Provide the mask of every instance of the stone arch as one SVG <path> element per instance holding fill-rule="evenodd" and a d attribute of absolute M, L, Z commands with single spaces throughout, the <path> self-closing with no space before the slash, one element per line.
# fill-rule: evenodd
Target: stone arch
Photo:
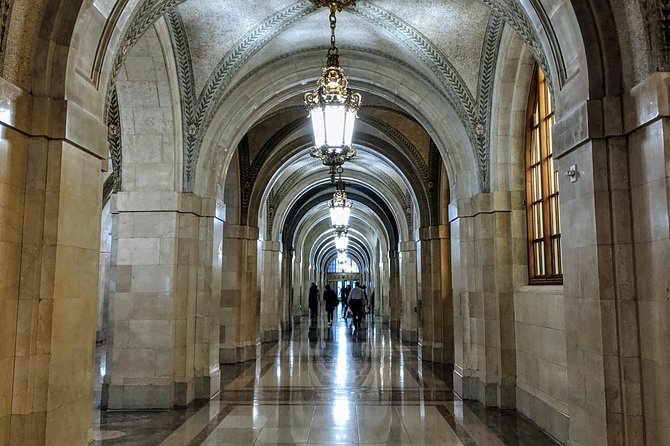
<path fill-rule="evenodd" d="M 196 191 L 206 194 L 213 190 L 213 183 L 220 172 L 207 171 L 209 167 L 222 164 L 213 157 L 222 157 L 211 149 L 217 145 L 232 146 L 257 119 L 277 104 L 305 90 L 300 81 L 306 77 L 311 78 L 323 61 L 315 59 L 309 59 L 310 66 L 306 66 L 304 57 L 300 58 L 300 68 L 293 64 L 298 60 L 291 57 L 283 60 L 280 66 L 268 66 L 257 77 L 262 80 L 264 72 L 280 76 L 285 82 L 284 91 L 276 91 L 274 85 L 248 84 L 246 89 L 255 93 L 253 98 L 239 94 L 239 88 L 231 93 L 228 99 L 231 108 L 222 107 L 214 119 L 203 141 L 201 154 L 198 159 L 198 174 L 196 178 Z M 452 106 L 436 97 L 426 96 L 421 103 L 423 108 L 422 113 L 414 106 L 400 101 L 400 105 L 413 113 L 436 142 L 449 169 L 453 173 L 452 178 L 460 179 L 461 190 L 475 188 L 470 175 L 457 175 L 456 172 L 472 172 L 471 168 L 465 166 L 476 166 L 472 151 L 463 146 L 463 141 L 468 141 L 464 128 L 459 126 L 450 111 Z M 350 82 L 356 82 L 356 88 L 360 91 L 370 90 L 387 98 L 392 98 L 393 92 L 407 88 L 407 79 L 400 85 L 397 79 L 361 72 L 352 67 L 350 75 Z M 249 110 L 245 113 L 237 113 L 233 116 L 228 116 L 222 109 Z M 419 80 L 419 86 L 429 95 L 430 88 Z M 260 99 L 272 97 L 273 101 L 258 106 Z M 366 85 L 369 80 L 376 77 L 375 85 Z M 427 119 L 428 115 L 436 117 L 432 119 Z M 449 137 L 450 132 L 456 133 Z"/>
<path fill-rule="evenodd" d="M 398 173 L 402 181 L 400 185 L 393 180 L 384 189 L 393 197 L 398 198 L 399 193 L 406 193 L 398 189 L 410 188 L 412 200 L 412 207 L 419 210 L 419 221 L 428 222 L 429 205 L 424 188 L 424 183 L 416 180 L 416 172 L 400 151 L 394 150 L 388 150 L 378 156 L 387 162 L 383 166 L 392 169 Z M 289 141 L 287 145 L 274 150 L 274 155 L 265 162 L 259 177 L 265 180 L 255 184 L 251 195 L 249 220 L 250 224 L 260 221 L 259 216 L 263 211 L 261 205 L 268 197 L 274 183 L 277 179 L 270 175 L 277 170 L 276 166 L 287 166 L 296 155 L 292 152 L 298 149 L 303 153 L 309 144 L 297 144 L 297 141 Z M 361 156 L 344 165 L 346 172 L 359 172 L 358 176 L 366 174 L 360 172 L 360 167 L 364 162 Z M 383 144 L 378 138 L 369 137 L 359 132 L 356 137 L 364 144 L 374 141 L 374 145 L 368 147 L 391 147 L 387 144 Z M 375 177 L 383 178 L 384 173 L 368 162 L 369 168 L 368 175 L 374 178 L 375 184 L 379 183 Z M 361 146 L 360 150 L 372 150 L 365 147 Z M 412 226 L 408 220 L 405 227 Z M 323 178 L 323 167 L 320 171 Z M 295 146 L 297 149 L 288 149 Z M 310 184 L 303 181 L 302 184 Z"/>

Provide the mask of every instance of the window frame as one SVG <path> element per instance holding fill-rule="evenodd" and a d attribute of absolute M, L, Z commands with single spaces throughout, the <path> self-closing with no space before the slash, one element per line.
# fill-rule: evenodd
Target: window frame
<path fill-rule="evenodd" d="M 525 200 L 527 227 L 528 276 L 530 285 L 563 285 L 560 209 L 558 179 L 553 158 L 552 136 L 551 132 L 554 118 L 554 109 L 551 96 L 545 76 L 540 67 L 536 65 L 533 74 L 527 108 L 527 117 L 525 129 L 524 167 L 526 196 Z M 537 272 L 536 245 L 544 257 L 543 265 L 544 275 Z M 536 231 L 534 213 L 540 213 L 542 233 L 540 237 L 536 237 Z M 533 163 L 534 139 L 539 142 L 539 159 Z M 533 187 L 540 190 L 539 198 L 534 200 Z M 539 174 L 539 181 L 534 175 L 534 168 Z M 555 265 L 557 261 L 560 273 L 556 273 Z M 535 120 L 535 112 L 537 108 L 538 112 L 537 124 Z M 551 188 L 552 182 L 555 189 Z M 551 209 L 555 204 L 555 210 Z M 554 231 L 554 225 L 558 230 Z"/>

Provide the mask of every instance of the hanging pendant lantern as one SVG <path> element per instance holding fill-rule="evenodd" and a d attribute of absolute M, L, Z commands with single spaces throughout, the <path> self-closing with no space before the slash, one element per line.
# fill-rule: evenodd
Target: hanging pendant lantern
<path fill-rule="evenodd" d="M 330 7 L 331 46 L 328 51 L 327 64 L 322 70 L 322 75 L 317 81 L 317 87 L 312 91 L 305 94 L 304 100 L 310 115 L 314 139 L 314 145 L 310 150 L 310 155 L 321 160 L 324 164 L 330 168 L 331 178 L 334 183 L 335 169 L 356 155 L 356 150 L 352 144 L 352 140 L 355 122 L 361 102 L 361 95 L 348 90 L 348 82 L 343 70 L 339 65 L 339 50 L 335 44 L 336 12 L 351 4 L 355 6 L 355 1 L 341 1 L 316 1 L 317 7 L 326 5 Z"/>
<path fill-rule="evenodd" d="M 350 214 L 352 206 L 352 202 L 348 199 L 344 189 L 337 189 L 333 196 L 333 199 L 329 201 L 328 205 L 330 213 L 332 228 L 339 232 L 345 232 L 348 228 Z"/>
<path fill-rule="evenodd" d="M 336 250 L 339 252 L 345 252 L 348 246 L 348 237 L 346 233 L 347 232 L 337 232 L 335 238 L 335 244 Z"/>

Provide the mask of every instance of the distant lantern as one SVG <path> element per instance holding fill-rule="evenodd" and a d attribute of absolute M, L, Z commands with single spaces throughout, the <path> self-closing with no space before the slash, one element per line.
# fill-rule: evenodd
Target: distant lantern
<path fill-rule="evenodd" d="M 335 238 L 335 246 L 338 252 L 345 252 L 348 246 L 348 238 L 346 233 L 344 232 L 337 232 Z"/>
<path fill-rule="evenodd" d="M 330 200 L 328 204 L 332 226 L 337 232 L 344 232 L 348 229 L 349 219 L 351 211 L 352 203 L 347 197 L 346 193 L 343 188 L 338 188 L 335 192 L 332 200 Z"/>

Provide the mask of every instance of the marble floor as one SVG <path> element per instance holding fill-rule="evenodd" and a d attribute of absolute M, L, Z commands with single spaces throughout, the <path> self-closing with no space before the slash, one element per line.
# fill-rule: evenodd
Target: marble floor
<path fill-rule="evenodd" d="M 222 368 L 222 392 L 211 400 L 197 403 L 186 409 L 158 412 L 95 412 L 92 436 L 96 445 L 188 446 L 205 445 L 309 445 L 313 444 L 402 445 L 492 445 L 542 446 L 559 445 L 514 411 L 501 411 L 462 401 L 451 391 L 451 369 L 443 366 L 419 361 L 416 346 L 399 341 L 386 326 L 369 320 L 365 329 L 357 331 L 340 317 L 330 328 L 324 320 L 314 321 L 304 319 L 288 337 L 268 347 L 256 361 Z M 104 355 L 99 355 L 98 361 L 103 375 Z"/>

